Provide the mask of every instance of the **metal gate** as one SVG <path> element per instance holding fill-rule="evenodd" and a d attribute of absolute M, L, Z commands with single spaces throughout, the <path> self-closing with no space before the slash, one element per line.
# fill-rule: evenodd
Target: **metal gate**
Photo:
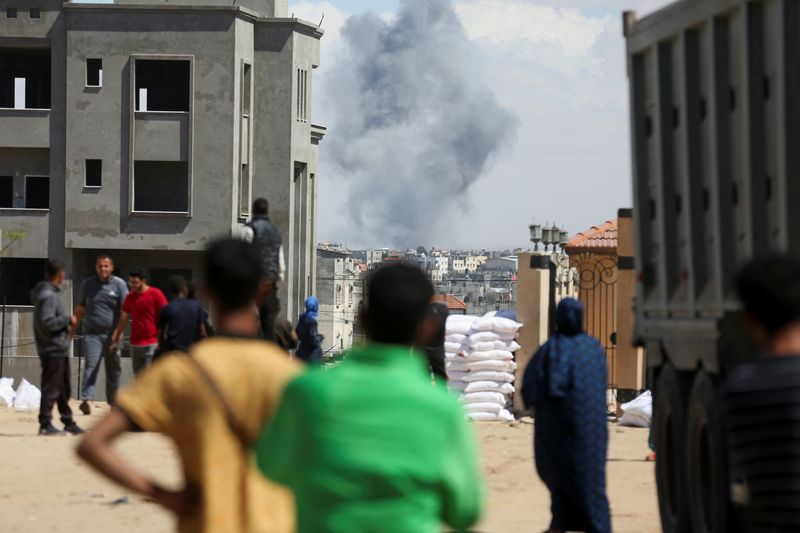
<path fill-rule="evenodd" d="M 590 335 L 598 339 L 605 351 L 608 365 L 609 387 L 616 388 L 613 378 L 616 374 L 616 309 L 617 305 L 616 296 L 616 286 L 618 279 L 618 266 L 616 256 L 587 253 L 570 256 L 570 264 L 576 271 L 577 297 L 584 306 L 584 330 Z"/>

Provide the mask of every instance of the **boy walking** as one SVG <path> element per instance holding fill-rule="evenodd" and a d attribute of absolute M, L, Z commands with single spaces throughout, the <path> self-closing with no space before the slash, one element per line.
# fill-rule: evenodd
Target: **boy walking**
<path fill-rule="evenodd" d="M 258 466 L 267 477 L 292 489 L 296 499 L 299 533 L 378 531 L 385 533 L 432 533 L 442 531 L 442 522 L 458 530 L 470 528 L 479 518 L 482 505 L 481 483 L 478 475 L 474 438 L 460 406 L 444 385 L 431 383 L 427 360 L 411 348 L 412 344 L 427 345 L 436 328 L 436 322 L 423 320 L 434 290 L 423 272 L 409 265 L 396 265 L 380 268 L 369 281 L 366 311 L 360 316 L 368 337 L 367 346 L 352 351 L 341 364 L 329 370 L 313 369 L 293 380 L 287 388 L 275 419 L 264 431 L 257 446 Z"/>
<path fill-rule="evenodd" d="M 74 320 L 66 311 L 60 296 L 61 286 L 65 278 L 64 265 L 57 260 L 48 260 L 45 270 L 45 280 L 36 285 L 31 294 L 31 300 L 34 306 L 34 330 L 36 345 L 42 368 L 41 381 L 41 397 L 39 417 L 39 435 L 63 435 L 64 431 L 60 431 L 52 425 L 52 410 L 55 403 L 57 405 L 65 431 L 73 434 L 83 433 L 82 429 L 74 422 L 69 400 L 71 394 L 69 357 L 70 327 L 74 325 Z"/>

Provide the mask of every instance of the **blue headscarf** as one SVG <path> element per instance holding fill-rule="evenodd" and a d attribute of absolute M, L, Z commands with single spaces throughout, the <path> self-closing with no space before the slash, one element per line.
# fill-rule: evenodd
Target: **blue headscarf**
<path fill-rule="evenodd" d="M 305 316 L 310 319 L 317 320 L 319 305 L 318 299 L 314 296 L 309 296 L 305 302 Z"/>

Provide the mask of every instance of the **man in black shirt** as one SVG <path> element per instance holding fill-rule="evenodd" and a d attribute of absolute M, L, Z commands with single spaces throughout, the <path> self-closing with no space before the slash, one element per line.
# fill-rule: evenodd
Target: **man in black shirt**
<path fill-rule="evenodd" d="M 188 292 L 188 286 L 186 280 L 180 276 L 173 276 L 170 280 L 170 287 L 174 299 L 161 312 L 159 324 L 159 354 L 175 351 L 187 351 L 191 345 L 206 336 L 205 326 L 206 318 L 201 304 L 198 300 L 187 298 Z"/>

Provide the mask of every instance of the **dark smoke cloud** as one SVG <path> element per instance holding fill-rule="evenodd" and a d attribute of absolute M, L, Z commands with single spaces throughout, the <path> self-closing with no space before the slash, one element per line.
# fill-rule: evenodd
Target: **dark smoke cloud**
<path fill-rule="evenodd" d="M 429 244 L 456 232 L 442 226 L 458 224 L 456 214 L 460 209 L 466 217 L 466 192 L 484 173 L 500 147 L 512 138 L 517 125 L 514 117 L 500 106 L 475 71 L 477 51 L 465 34 L 449 0 L 404 0 L 396 18 L 388 22 L 373 14 L 350 17 L 341 31 L 347 53 L 333 69 L 326 99 L 334 106 L 332 134 L 327 140 L 327 163 L 335 165 L 335 173 L 350 180 L 348 205 L 344 206 L 359 234 L 350 236 L 351 241 L 400 246 Z"/>

